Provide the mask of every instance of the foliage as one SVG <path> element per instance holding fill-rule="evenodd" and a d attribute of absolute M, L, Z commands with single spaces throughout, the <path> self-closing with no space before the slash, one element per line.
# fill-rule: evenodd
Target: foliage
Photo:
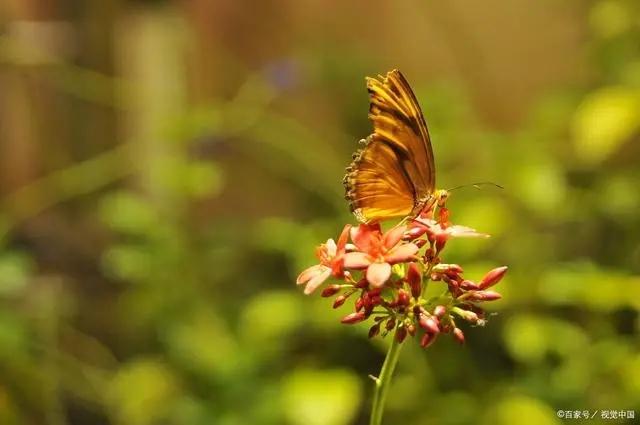
<path fill-rule="evenodd" d="M 351 219 L 342 198 L 340 177 L 358 138 L 368 133 L 363 76 L 395 67 L 419 67 L 430 59 L 401 49 L 393 59 L 362 49 L 354 31 L 318 46 L 297 41 L 284 61 L 270 50 L 251 58 L 269 57 L 269 66 L 246 65 L 246 28 L 237 28 L 237 56 L 216 52 L 222 70 L 208 81 L 220 90 L 212 97 L 185 83 L 184 43 L 195 49 L 197 31 L 164 19 L 189 14 L 143 1 L 125 23 L 109 21 L 124 61 L 121 80 L 63 60 L 40 57 L 4 34 L 0 40 L 0 78 L 12 78 L 0 113 L 18 127 L 40 124 L 41 171 L 21 186 L 2 181 L 0 224 L 0 424 L 312 424 L 342 425 L 367 423 L 367 373 L 377 373 L 386 347 L 384 341 L 369 341 L 366 328 L 344 327 L 326 299 L 299 297 L 292 284 L 298 271 L 312 263 L 313 246 Z M 505 186 L 505 191 L 460 189 L 447 201 L 457 221 L 493 235 L 489 241 L 452 244 L 447 255 L 465 264 L 465 276 L 478 281 L 486 270 L 508 263 L 510 272 L 500 285 L 501 300 L 492 302 L 491 326 L 482 332 L 465 332 L 468 343 L 463 349 L 448 340 L 425 352 L 416 344 L 405 347 L 388 399 L 388 424 L 556 424 L 556 410 L 637 409 L 640 395 L 639 299 L 640 287 L 638 138 L 640 134 L 640 29 L 634 0 L 597 0 L 586 11 L 574 10 L 584 27 L 587 76 L 539 95 L 524 119 L 512 128 L 489 125 L 483 112 L 495 105 L 472 100 L 473 83 L 428 78 L 407 70 L 429 122 L 441 188 L 490 179 Z M 72 131 L 46 132 L 55 114 L 62 114 Z M 7 131 L 10 153 L 27 142 Z M 389 28 L 411 32 L 409 25 L 389 20 Z M 83 25 L 94 29 L 96 16 L 86 14 Z M 25 113 L 24 102 L 34 96 L 39 101 Z M 21 92 L 26 76 L 39 83 Z M 283 23 L 271 15 L 274 31 Z"/>

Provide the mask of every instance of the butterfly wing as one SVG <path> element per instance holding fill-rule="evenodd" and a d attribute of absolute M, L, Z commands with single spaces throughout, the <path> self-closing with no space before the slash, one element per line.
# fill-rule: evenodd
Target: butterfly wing
<path fill-rule="evenodd" d="M 435 172 L 432 149 L 426 124 L 417 100 L 404 76 L 398 70 L 392 70 L 385 77 L 367 78 L 367 86 L 370 96 L 369 119 L 373 122 L 374 132 L 367 139 L 363 148 L 355 154 L 353 163 L 348 167 L 344 181 L 347 199 L 351 209 L 359 220 L 366 223 L 399 216 L 405 216 L 417 212 L 432 194 L 435 186 Z"/>

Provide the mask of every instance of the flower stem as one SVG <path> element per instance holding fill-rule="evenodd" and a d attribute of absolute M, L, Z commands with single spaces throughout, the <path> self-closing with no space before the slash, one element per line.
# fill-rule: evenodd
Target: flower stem
<path fill-rule="evenodd" d="M 375 379 L 375 389 L 370 421 L 369 425 L 381 425 L 386 397 L 394 370 L 398 360 L 401 345 L 394 333 L 392 343 L 385 358 L 379 377 Z"/>

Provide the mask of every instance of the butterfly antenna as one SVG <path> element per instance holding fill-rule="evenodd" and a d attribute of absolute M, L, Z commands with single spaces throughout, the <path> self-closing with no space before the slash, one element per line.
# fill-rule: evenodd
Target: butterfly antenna
<path fill-rule="evenodd" d="M 485 181 L 481 182 L 477 182 L 477 183 L 461 185 L 447 190 L 449 192 L 459 189 L 467 187 L 473 187 L 479 190 L 481 190 L 483 185 L 484 186 L 493 186 L 500 189 L 504 189 L 504 187 L 496 183 L 488 181 Z"/>

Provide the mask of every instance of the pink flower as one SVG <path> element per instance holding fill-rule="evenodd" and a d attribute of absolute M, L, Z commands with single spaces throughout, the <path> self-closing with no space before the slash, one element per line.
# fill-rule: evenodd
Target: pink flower
<path fill-rule="evenodd" d="M 413 243 L 409 243 L 401 241 L 407 226 L 397 226 L 383 234 L 378 224 L 368 225 L 362 224 L 357 228 L 351 229 L 351 238 L 357 251 L 347 253 L 344 257 L 344 267 L 351 269 L 366 269 L 366 280 L 374 287 L 381 287 L 389 278 L 391 274 L 391 265 L 414 260 L 419 247 Z"/>
<path fill-rule="evenodd" d="M 297 278 L 296 283 L 299 285 L 306 284 L 304 293 L 308 295 L 314 291 L 327 279 L 332 275 L 336 277 L 340 277 L 344 275 L 343 261 L 347 242 L 351 225 L 346 225 L 343 230 L 336 245 L 333 239 L 329 239 L 326 243 L 319 246 L 316 250 L 316 255 L 320 261 L 320 264 L 312 266 L 303 271 Z"/>

